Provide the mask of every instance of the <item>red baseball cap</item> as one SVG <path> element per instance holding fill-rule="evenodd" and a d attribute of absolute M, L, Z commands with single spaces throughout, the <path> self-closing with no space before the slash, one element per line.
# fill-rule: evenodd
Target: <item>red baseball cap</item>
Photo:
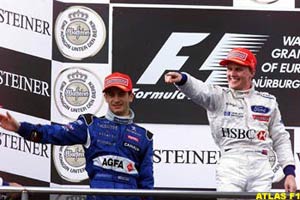
<path fill-rule="evenodd" d="M 226 66 L 230 63 L 232 62 L 237 64 L 250 67 L 251 70 L 255 71 L 257 62 L 255 55 L 249 50 L 245 48 L 234 48 L 228 54 L 226 59 L 221 60 L 219 64 L 222 66 Z"/>
<path fill-rule="evenodd" d="M 132 91 L 132 81 L 130 77 L 126 74 L 121 73 L 117 72 L 114 72 L 106 77 L 104 83 L 104 87 L 103 92 L 104 92 L 109 88 L 113 87 L 117 87 L 121 89 L 122 90 L 127 92 Z"/>

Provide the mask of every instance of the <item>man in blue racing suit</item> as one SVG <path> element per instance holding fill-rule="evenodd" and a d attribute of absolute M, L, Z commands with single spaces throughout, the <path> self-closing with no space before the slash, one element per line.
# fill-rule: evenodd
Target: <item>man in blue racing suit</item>
<path fill-rule="evenodd" d="M 6 115 L 0 114 L 0 126 L 7 130 L 16 132 L 28 140 L 41 143 L 48 143 L 56 145 L 67 145 L 82 144 L 85 150 L 86 168 L 90 181 L 90 188 L 109 188 L 132 189 L 153 189 L 154 184 L 153 171 L 153 148 L 152 133 L 141 127 L 133 123 L 134 113 L 130 108 L 130 104 L 133 100 L 134 96 L 132 92 L 132 82 L 130 77 L 126 74 L 115 72 L 105 78 L 104 88 L 103 93 L 109 108 L 106 115 L 100 118 L 90 114 L 83 114 L 75 121 L 65 125 L 36 125 L 26 122 L 18 123 L 8 112 Z M 120 196 L 89 196 L 88 199 L 107 200 L 138 200 L 142 198 L 135 196 L 128 197 Z"/>

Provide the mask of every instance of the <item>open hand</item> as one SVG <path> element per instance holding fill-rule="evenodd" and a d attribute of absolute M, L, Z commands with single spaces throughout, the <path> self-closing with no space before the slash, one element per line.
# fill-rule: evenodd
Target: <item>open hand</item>
<path fill-rule="evenodd" d="M 10 131 L 14 131 L 14 132 L 18 131 L 19 127 L 20 127 L 20 123 L 15 120 L 9 113 L 8 111 L 6 114 L 7 115 L 1 114 L 0 115 L 0 127 L 2 127 L 2 128 Z"/>

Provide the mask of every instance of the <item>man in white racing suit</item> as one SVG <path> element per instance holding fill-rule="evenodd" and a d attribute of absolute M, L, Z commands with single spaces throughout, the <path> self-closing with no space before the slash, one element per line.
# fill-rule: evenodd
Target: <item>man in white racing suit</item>
<path fill-rule="evenodd" d="M 278 161 L 283 169 L 285 176 L 285 180 L 284 187 L 287 192 L 295 192 L 297 188 L 295 180 L 295 167 L 294 158 L 291 146 L 290 137 L 281 120 L 281 116 L 276 98 L 271 94 L 255 91 L 252 81 L 256 70 L 256 58 L 250 50 L 243 48 L 234 48 L 229 53 L 226 59 L 221 61 L 219 65 L 227 67 L 226 71 L 229 88 L 206 84 L 186 73 L 174 72 L 169 72 L 165 74 L 165 82 L 173 84 L 181 90 L 187 97 L 207 110 L 208 119 L 210 124 L 212 135 L 222 154 L 221 158 L 218 164 L 216 174 L 217 191 L 240 192 L 263 192 L 270 191 L 274 174 L 271 168 L 268 158 L 268 152 L 275 150 L 278 157 Z"/>

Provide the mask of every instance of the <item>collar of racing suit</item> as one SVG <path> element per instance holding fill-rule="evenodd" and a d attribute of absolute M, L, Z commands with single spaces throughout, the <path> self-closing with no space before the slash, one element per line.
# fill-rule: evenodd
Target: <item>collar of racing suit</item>
<path fill-rule="evenodd" d="M 247 96 L 252 94 L 253 93 L 255 89 L 254 88 L 254 84 L 252 84 L 252 87 L 250 89 L 246 90 L 235 90 L 231 88 L 230 89 L 232 93 L 235 98 L 243 98 Z"/>
<path fill-rule="evenodd" d="M 118 116 L 113 113 L 112 113 L 110 109 L 109 108 L 105 116 L 108 120 L 112 121 L 119 124 L 129 124 L 133 123 L 133 120 L 135 115 L 133 111 L 133 110 L 130 109 L 130 115 L 128 116 Z"/>

